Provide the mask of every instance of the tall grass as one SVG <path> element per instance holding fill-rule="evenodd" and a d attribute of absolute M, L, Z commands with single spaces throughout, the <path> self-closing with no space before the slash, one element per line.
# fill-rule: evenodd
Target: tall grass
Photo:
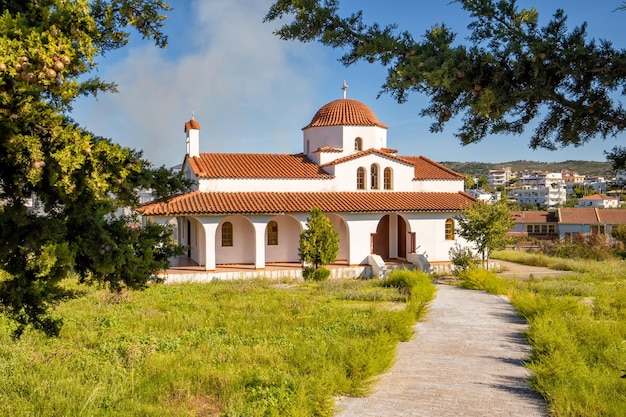
<path fill-rule="evenodd" d="M 361 395 L 366 393 L 374 376 L 388 369 L 394 359 L 396 343 L 411 337 L 417 311 L 412 307 L 414 292 L 408 297 L 398 288 L 381 286 L 379 281 L 329 281 L 320 283 L 280 282 L 259 279 L 205 284 L 155 285 L 142 292 L 129 292 L 114 296 L 107 292 L 89 289 L 86 297 L 60 305 L 58 313 L 67 319 L 60 336 L 50 340 L 35 332 L 28 332 L 16 342 L 11 339 L 11 325 L 0 317 L 0 415 L 15 416 L 294 416 L 331 415 L 335 395 Z"/>
<path fill-rule="evenodd" d="M 604 416 L 611 417 L 626 416 L 626 377 L 626 343 L 626 264 L 620 261 L 601 261 L 562 259 L 503 250 L 494 255 L 501 259 L 575 271 L 580 273 L 548 278 L 507 282 L 505 290 L 515 308 L 528 322 L 527 338 L 532 347 L 532 353 L 526 364 L 533 374 L 531 383 L 548 401 L 551 415 L 562 417 Z M 496 293 L 503 293 L 497 277 L 481 275 L 470 271 L 464 283 Z"/>

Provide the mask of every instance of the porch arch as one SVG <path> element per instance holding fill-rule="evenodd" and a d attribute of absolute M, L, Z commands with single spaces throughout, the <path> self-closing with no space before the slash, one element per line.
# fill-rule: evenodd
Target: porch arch
<path fill-rule="evenodd" d="M 410 224 L 402 215 L 395 213 L 391 213 L 383 216 L 378 223 L 376 233 L 372 235 L 371 250 L 372 254 L 380 255 L 384 259 L 406 259 L 407 255 L 411 251 L 414 240 L 411 233 Z"/>
<path fill-rule="evenodd" d="M 337 214 L 333 213 L 325 213 L 331 222 L 335 231 L 339 234 L 339 251 L 335 261 L 348 262 L 349 264 L 350 248 L 350 240 L 349 229 L 347 223 L 344 218 Z"/>
<path fill-rule="evenodd" d="M 267 263 L 286 262 L 292 263 L 300 261 L 299 256 L 299 238 L 303 229 L 301 223 L 294 216 L 288 215 L 278 215 L 271 218 L 266 225 L 265 236 L 265 260 Z M 268 240 L 268 234 L 271 232 L 267 229 L 272 222 L 276 222 L 277 230 L 277 244 L 271 244 Z"/>
<path fill-rule="evenodd" d="M 255 252 L 255 230 L 253 225 L 249 219 L 242 215 L 232 215 L 223 218 L 218 225 L 215 236 L 215 248 L 216 264 L 254 264 L 255 260 L 254 256 Z M 222 246 L 222 227 L 225 222 L 231 223 L 232 227 L 232 246 Z"/>

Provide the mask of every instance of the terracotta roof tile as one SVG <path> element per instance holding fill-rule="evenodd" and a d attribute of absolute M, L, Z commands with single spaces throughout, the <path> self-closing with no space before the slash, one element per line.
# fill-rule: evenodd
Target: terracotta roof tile
<path fill-rule="evenodd" d="M 598 216 L 598 212 L 596 208 L 586 207 L 579 207 L 577 208 L 559 208 L 558 211 L 559 223 L 570 224 L 596 224 L 600 222 Z"/>
<path fill-rule="evenodd" d="M 512 211 L 511 214 L 516 223 L 556 223 L 558 219 L 555 211 Z"/>
<path fill-rule="evenodd" d="M 617 200 L 617 198 L 609 196 L 597 194 L 593 194 L 595 195 L 586 196 L 579 199 L 579 201 L 596 201 Z"/>
<path fill-rule="evenodd" d="M 189 129 L 193 129 L 200 130 L 200 124 L 194 119 L 192 119 L 185 123 L 185 130 L 183 131 L 187 132 Z"/>
<path fill-rule="evenodd" d="M 415 169 L 414 178 L 420 180 L 425 180 L 432 179 L 437 180 L 444 179 L 455 180 L 464 179 L 464 175 L 458 173 L 430 159 L 423 156 L 399 156 L 399 158 L 412 164 Z"/>
<path fill-rule="evenodd" d="M 303 154 L 290 155 L 286 154 L 256 154 L 234 153 L 201 153 L 200 156 L 187 158 L 188 163 L 199 178 L 270 178 L 293 179 L 331 179 L 334 178 Z"/>
<path fill-rule="evenodd" d="M 474 198 L 464 193 L 406 192 L 206 192 L 194 191 L 171 199 L 167 202 L 154 202 L 143 205 L 137 211 L 144 215 L 178 215 L 225 214 L 229 213 L 252 214 L 291 212 L 308 212 L 313 207 L 317 207 L 326 212 L 366 212 L 457 211 L 466 205 L 475 202 Z"/>
<path fill-rule="evenodd" d="M 385 151 L 381 149 L 369 148 L 369 149 L 351 154 L 334 160 L 324 165 L 324 166 L 341 164 L 346 162 L 360 158 L 367 155 L 375 154 L 392 159 L 402 163 L 411 165 L 411 163 L 403 159 Z"/>
<path fill-rule="evenodd" d="M 387 129 L 387 126 L 380 122 L 370 108 L 364 104 L 353 99 L 338 99 L 327 104 L 320 108 L 314 116 L 311 121 L 303 130 L 313 127 L 336 126 L 376 126 Z"/>
<path fill-rule="evenodd" d="M 342 153 L 343 151 L 342 149 L 334 148 L 332 148 L 328 146 L 323 146 L 314 151 L 314 152 L 318 152 L 335 153 Z"/>
<path fill-rule="evenodd" d="M 600 218 L 601 223 L 614 224 L 626 224 L 626 210 L 622 209 L 599 209 L 598 211 Z"/>

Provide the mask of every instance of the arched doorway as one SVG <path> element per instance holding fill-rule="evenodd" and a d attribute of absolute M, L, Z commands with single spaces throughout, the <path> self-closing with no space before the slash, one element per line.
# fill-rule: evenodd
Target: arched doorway
<path fill-rule="evenodd" d="M 403 217 L 395 213 L 390 215 L 386 215 L 382 217 L 377 226 L 376 233 L 372 235 L 371 253 L 379 255 L 385 260 L 395 258 L 399 258 L 406 259 L 407 253 L 407 223 Z"/>

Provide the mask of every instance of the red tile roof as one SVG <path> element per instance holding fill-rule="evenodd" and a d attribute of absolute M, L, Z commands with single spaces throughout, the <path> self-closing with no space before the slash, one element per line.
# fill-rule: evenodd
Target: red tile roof
<path fill-rule="evenodd" d="M 334 126 L 376 126 L 387 129 L 387 126 L 380 122 L 370 108 L 364 104 L 353 99 L 338 99 L 327 104 L 320 108 L 314 116 L 311 121 L 303 130 L 313 127 Z"/>
<path fill-rule="evenodd" d="M 622 209 L 599 209 L 598 212 L 602 223 L 613 224 L 626 224 L 626 210 Z"/>
<path fill-rule="evenodd" d="M 464 175 L 458 173 L 430 159 L 423 156 L 399 156 L 398 158 L 406 161 L 413 165 L 415 169 L 414 177 L 418 180 L 439 180 L 443 179 L 450 180 L 455 180 L 464 179 Z"/>
<path fill-rule="evenodd" d="M 404 164 L 412 165 L 411 163 L 397 156 L 387 152 L 383 149 L 369 148 L 369 149 L 357 152 L 334 160 L 324 165 L 324 166 L 335 165 L 339 164 L 360 158 L 367 155 L 376 154 L 388 158 L 395 160 Z"/>
<path fill-rule="evenodd" d="M 192 118 L 192 119 L 185 123 L 185 130 L 183 131 L 187 132 L 189 129 L 193 129 L 200 130 L 200 125 L 196 120 Z"/>
<path fill-rule="evenodd" d="M 597 209 L 589 207 L 579 207 L 575 208 L 560 208 L 557 210 L 559 219 L 559 223 L 570 224 L 596 224 L 600 222 Z"/>
<path fill-rule="evenodd" d="M 617 198 L 598 194 L 593 194 L 595 195 L 586 196 L 579 199 L 579 201 L 600 201 L 613 200 L 617 200 Z"/>
<path fill-rule="evenodd" d="M 289 179 L 331 179 L 334 178 L 303 154 L 290 155 L 286 154 L 257 154 L 235 153 L 202 153 L 197 157 L 186 158 L 188 163 L 199 178 L 256 178 Z"/>
<path fill-rule="evenodd" d="M 555 212 L 551 211 L 512 211 L 511 214 L 516 223 L 524 224 L 527 223 L 554 223 L 558 221 L 558 219 Z"/>
<path fill-rule="evenodd" d="M 326 212 L 406 212 L 457 211 L 476 200 L 468 194 L 462 193 L 410 192 L 206 192 L 195 191 L 172 198 L 167 202 L 154 202 L 143 205 L 137 211 L 144 215 L 188 215 L 237 213 L 242 214 L 268 214 L 288 212 L 309 212 L 312 207 L 317 207 Z"/>

